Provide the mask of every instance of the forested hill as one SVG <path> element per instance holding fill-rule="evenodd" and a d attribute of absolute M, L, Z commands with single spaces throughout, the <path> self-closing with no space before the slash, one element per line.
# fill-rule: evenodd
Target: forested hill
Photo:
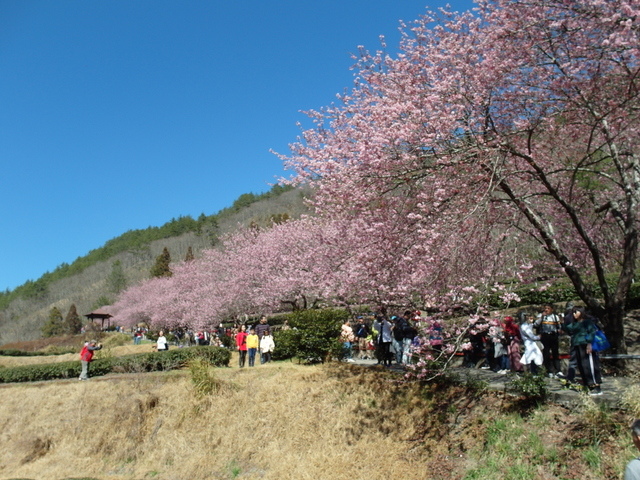
<path fill-rule="evenodd" d="M 0 292 L 0 344 L 22 339 L 34 339 L 40 337 L 42 325 L 46 322 L 50 310 L 55 306 L 65 315 L 73 303 L 81 315 L 101 306 L 111 303 L 122 289 L 149 276 L 149 272 L 156 258 L 165 247 L 169 250 L 173 262 L 184 259 L 190 246 L 196 258 L 203 249 L 214 247 L 221 236 L 241 226 L 253 224 L 262 226 L 292 218 L 296 218 L 306 211 L 303 200 L 305 191 L 277 185 L 267 192 L 260 194 L 247 193 L 240 196 L 230 206 L 212 215 L 201 214 L 197 219 L 188 216 L 172 219 L 162 226 L 128 231 L 70 263 L 64 263 L 51 272 L 47 272 L 35 281 L 29 281 L 11 291 Z"/>

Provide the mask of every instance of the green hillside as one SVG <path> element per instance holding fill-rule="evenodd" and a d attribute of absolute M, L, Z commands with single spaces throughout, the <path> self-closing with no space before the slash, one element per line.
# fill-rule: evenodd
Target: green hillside
<path fill-rule="evenodd" d="M 155 258 L 164 247 L 169 248 L 173 261 L 183 260 L 188 249 L 192 249 L 196 257 L 202 250 L 216 245 L 219 237 L 243 225 L 255 224 L 262 225 L 297 217 L 306 210 L 303 199 L 305 193 L 292 187 L 276 185 L 266 192 L 257 194 L 249 193 L 241 195 L 229 206 L 212 215 L 201 214 L 197 219 L 187 216 L 172 219 L 163 225 L 128 231 L 69 263 L 60 264 L 54 271 L 44 273 L 38 280 L 28 281 L 15 289 L 0 292 L 0 343 L 22 338 L 32 339 L 37 338 L 50 309 L 55 306 L 64 314 L 71 304 L 75 304 L 81 314 L 114 300 L 120 290 L 149 276 L 149 270 Z M 115 274 L 121 277 L 117 283 L 112 280 Z"/>

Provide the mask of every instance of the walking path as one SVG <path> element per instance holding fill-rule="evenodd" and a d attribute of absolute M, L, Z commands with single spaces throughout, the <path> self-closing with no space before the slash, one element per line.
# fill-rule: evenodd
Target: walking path
<path fill-rule="evenodd" d="M 631 386 L 639 384 L 636 379 L 627 377 L 603 377 L 602 390 L 603 394 L 599 396 L 589 396 L 598 404 L 603 403 L 613 408 L 619 408 L 624 394 Z M 456 366 L 453 370 L 465 379 L 477 380 L 486 382 L 490 390 L 506 392 L 508 383 L 514 379 L 516 375 L 509 373 L 505 375 L 496 373 L 490 370 L 467 368 Z M 557 379 L 545 378 L 549 391 L 549 401 L 558 404 L 568 407 L 574 406 L 581 403 L 586 393 L 581 392 L 567 388 Z M 401 365 L 393 364 L 389 367 L 383 367 L 377 364 L 377 360 L 370 360 L 354 359 L 354 364 L 369 367 L 387 368 L 395 372 L 402 373 L 406 369 Z"/>

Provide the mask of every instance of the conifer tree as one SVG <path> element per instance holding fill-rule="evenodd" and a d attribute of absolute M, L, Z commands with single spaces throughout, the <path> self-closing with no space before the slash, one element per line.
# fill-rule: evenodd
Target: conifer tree
<path fill-rule="evenodd" d="M 156 261 L 150 272 L 152 277 L 168 277 L 172 276 L 172 272 L 170 268 L 171 257 L 167 247 L 164 247 L 163 251 L 156 259 Z"/>
<path fill-rule="evenodd" d="M 194 260 L 195 257 L 194 256 L 193 251 L 191 246 L 189 246 L 185 257 L 185 262 L 189 262 L 193 260 Z"/>
<path fill-rule="evenodd" d="M 42 328 L 42 332 L 44 337 L 51 337 L 60 335 L 64 333 L 63 317 L 60 311 L 57 307 L 53 307 L 49 313 L 49 318 L 46 324 Z"/>
<path fill-rule="evenodd" d="M 78 316 L 76 305 L 72 304 L 70 307 L 66 317 L 65 316 L 64 328 L 65 332 L 74 335 L 80 333 L 82 328 L 82 321 L 79 315 Z"/>
<path fill-rule="evenodd" d="M 120 260 L 116 260 L 112 265 L 112 270 L 107 280 L 108 288 L 111 293 L 117 294 L 126 288 L 127 284 L 127 280 L 123 270 L 122 265 Z"/>

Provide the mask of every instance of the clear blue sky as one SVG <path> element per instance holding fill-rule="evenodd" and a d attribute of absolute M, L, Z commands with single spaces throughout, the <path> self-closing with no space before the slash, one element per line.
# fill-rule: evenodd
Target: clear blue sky
<path fill-rule="evenodd" d="M 173 217 L 215 213 L 233 202 L 241 193 L 263 193 L 283 172 L 280 160 L 269 152 L 270 148 L 285 154 L 300 132 L 295 123 L 307 119 L 300 111 L 328 105 L 353 82 L 352 57 L 359 44 L 376 51 L 380 35 L 386 36 L 390 47 L 397 46 L 399 20 L 411 21 L 423 13 L 427 4 L 434 8 L 447 3 L 439 0 L 269 0 L 103 0 L 0 0 L 0 158 L 3 179 L 0 191 L 0 290 L 12 289 L 84 254 L 129 230 L 162 225 Z M 471 1 L 450 1 L 457 11 L 472 8 Z"/>

